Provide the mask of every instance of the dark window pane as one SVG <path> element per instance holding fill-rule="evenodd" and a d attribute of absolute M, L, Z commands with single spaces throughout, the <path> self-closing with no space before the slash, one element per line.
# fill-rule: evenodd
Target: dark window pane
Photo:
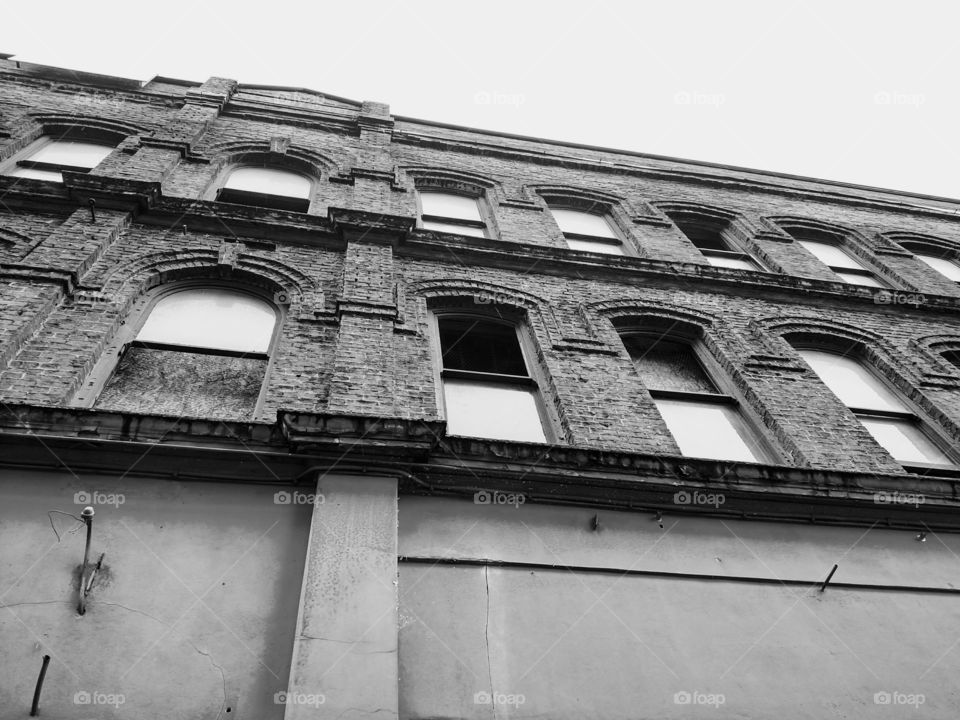
<path fill-rule="evenodd" d="M 729 244 L 723 239 L 720 227 L 698 222 L 686 221 L 682 219 L 674 219 L 674 221 L 688 239 L 698 248 L 704 250 L 730 250 Z"/>
<path fill-rule="evenodd" d="M 528 374 L 514 326 L 478 318 L 439 318 L 440 338 L 444 369 L 450 369 L 523 376 Z"/>
<path fill-rule="evenodd" d="M 691 348 L 688 344 L 645 335 L 629 335 L 624 337 L 624 342 L 646 387 L 653 390 L 666 390 L 713 393 L 717 390 L 707 376 Z"/>

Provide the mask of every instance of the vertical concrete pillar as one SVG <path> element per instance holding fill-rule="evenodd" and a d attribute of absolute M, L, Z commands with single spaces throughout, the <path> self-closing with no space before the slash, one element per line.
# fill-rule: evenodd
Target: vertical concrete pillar
<path fill-rule="evenodd" d="M 398 717 L 397 542 L 398 520 L 397 485 L 396 478 L 327 475 L 318 481 L 303 581 L 284 720 L 302 720 L 326 717 L 350 720 L 375 714 L 384 719 Z"/>

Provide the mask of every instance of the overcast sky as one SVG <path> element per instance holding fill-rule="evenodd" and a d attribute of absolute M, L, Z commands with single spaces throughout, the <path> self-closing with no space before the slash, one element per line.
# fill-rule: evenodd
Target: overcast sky
<path fill-rule="evenodd" d="M 525 0 L 471 2 L 410 0 L 314 3 L 273 0 L 263 3 L 164 0 L 160 2 L 48 2 L 18 3 L 0 27 L 0 50 L 21 60 L 145 80 L 157 75 L 201 81 L 215 74 L 248 83 L 304 87 L 357 100 L 386 101 L 396 114 L 507 132 L 960 198 L 960 152 L 957 141 L 960 86 L 959 11 L 952 3 L 808 2 L 638 2 L 595 0 L 574 3 Z"/>

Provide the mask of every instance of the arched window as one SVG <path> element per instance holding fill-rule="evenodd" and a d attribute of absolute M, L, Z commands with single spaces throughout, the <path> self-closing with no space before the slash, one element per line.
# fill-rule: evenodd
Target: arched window
<path fill-rule="evenodd" d="M 806 228 L 785 228 L 786 232 L 819 261 L 825 265 L 845 283 L 880 288 L 889 288 L 888 284 L 883 281 L 870 269 L 856 258 L 842 246 L 842 239 L 830 233 Z"/>
<path fill-rule="evenodd" d="M 898 394 L 857 359 L 824 348 L 799 348 L 799 353 L 814 372 L 833 394 L 850 409 L 880 445 L 886 449 L 895 460 L 906 465 L 954 465 L 953 461 L 928 435 L 919 419 Z"/>
<path fill-rule="evenodd" d="M 623 244 L 615 229 L 610 217 L 609 208 L 595 203 L 588 209 L 564 206 L 557 201 L 550 201 L 549 206 L 552 216 L 562 232 L 569 249 L 615 255 L 625 255 Z"/>
<path fill-rule="evenodd" d="M 715 266 L 748 270 L 763 270 L 762 265 L 748 253 L 742 251 L 732 236 L 729 220 L 693 213 L 665 212 L 670 219 L 711 264 Z"/>
<path fill-rule="evenodd" d="M 64 171 L 85 173 L 93 169 L 115 149 L 115 145 L 105 140 L 87 136 L 78 131 L 61 139 L 46 135 L 37 140 L 24 150 L 16 154 L 5 166 L 4 174 L 17 177 L 63 182 L 62 174 Z"/>
<path fill-rule="evenodd" d="M 525 442 L 548 442 L 549 431 L 538 384 L 531 373 L 519 328 L 515 323 L 480 315 L 441 314 L 435 316 L 437 337 L 441 356 L 441 381 L 448 434 Z"/>
<path fill-rule="evenodd" d="M 482 216 L 480 198 L 475 195 L 454 193 L 440 188 L 423 187 L 418 189 L 417 195 L 419 203 L 421 227 L 427 230 L 480 237 L 487 237 L 487 225 Z"/>
<path fill-rule="evenodd" d="M 760 436 L 743 415 L 735 398 L 721 390 L 707 371 L 703 362 L 705 354 L 698 341 L 651 328 L 640 331 L 624 331 L 622 339 L 636 369 L 682 453 L 689 456 L 734 461 L 765 462 L 772 460 L 773 455 Z"/>
<path fill-rule="evenodd" d="M 193 287 L 176 288 L 160 293 L 134 336 L 125 344 L 117 366 L 96 401 L 96 407 L 204 417 L 247 418 L 254 412 L 260 393 L 278 320 L 278 313 L 274 306 L 259 296 L 226 287 Z"/>
<path fill-rule="evenodd" d="M 223 202 L 301 212 L 308 212 L 313 183 L 307 176 L 288 170 L 265 166 L 240 166 L 227 173 L 222 187 L 218 190 L 216 199 Z"/>

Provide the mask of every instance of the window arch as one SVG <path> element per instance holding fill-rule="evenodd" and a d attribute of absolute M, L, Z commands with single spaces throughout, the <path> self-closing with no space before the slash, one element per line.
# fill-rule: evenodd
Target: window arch
<path fill-rule="evenodd" d="M 222 183 L 216 192 L 216 200 L 223 202 L 301 212 L 305 212 L 309 210 L 313 187 L 313 182 L 306 174 L 268 164 L 242 164 L 229 169 L 223 177 Z"/>
<path fill-rule="evenodd" d="M 794 346 L 805 362 L 821 381 L 858 419 L 864 427 L 893 458 L 908 468 L 914 466 L 954 466 L 954 462 L 942 448 L 909 405 L 907 401 L 855 354 L 844 353 L 827 342 L 794 342 Z"/>
<path fill-rule="evenodd" d="M 87 173 L 96 167 L 115 149 L 119 142 L 115 134 L 82 127 L 60 130 L 49 130 L 28 146 L 16 154 L 4 163 L 3 174 L 16 177 L 63 182 L 62 172 L 71 172 Z"/>
<path fill-rule="evenodd" d="M 723 374 L 704 346 L 698 328 L 687 327 L 679 323 L 650 320 L 641 324 L 618 322 L 618 332 L 635 368 L 683 455 L 731 461 L 772 462 L 776 456 L 752 423 L 748 420 L 735 397 L 724 390 Z"/>
<path fill-rule="evenodd" d="M 433 312 L 435 339 L 439 358 L 442 399 L 448 434 L 523 442 L 547 442 L 553 438 L 539 385 L 531 369 L 533 353 L 521 322 L 514 318 L 449 309 Z"/>
<path fill-rule="evenodd" d="M 742 249 L 732 230 L 733 223 L 730 217 L 687 210 L 664 209 L 664 213 L 702 254 L 711 265 L 744 270 L 765 270 L 764 266 L 753 256 Z"/>
<path fill-rule="evenodd" d="M 260 293 L 225 285 L 189 283 L 159 289 L 138 317 L 134 318 L 118 341 L 122 346 L 114 368 L 102 368 L 78 401 L 100 408 L 192 416 L 238 419 L 250 417 L 256 409 L 279 325 L 280 311 Z"/>

